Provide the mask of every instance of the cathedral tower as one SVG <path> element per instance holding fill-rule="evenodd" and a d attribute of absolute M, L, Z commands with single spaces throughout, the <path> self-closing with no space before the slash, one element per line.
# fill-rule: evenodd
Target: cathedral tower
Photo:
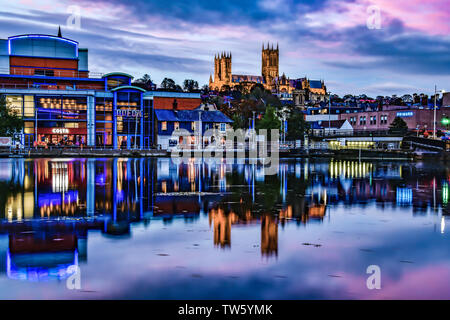
<path fill-rule="evenodd" d="M 262 75 L 266 83 L 266 86 L 271 86 L 274 79 L 279 78 L 279 52 L 278 43 L 275 50 L 272 43 L 272 48 L 269 48 L 269 42 L 266 49 L 263 43 L 262 50 Z"/>
<path fill-rule="evenodd" d="M 232 54 L 223 52 L 215 56 L 214 61 L 214 81 L 210 83 L 210 87 L 214 89 L 215 88 L 221 89 L 225 85 L 230 86 L 232 77 Z"/>

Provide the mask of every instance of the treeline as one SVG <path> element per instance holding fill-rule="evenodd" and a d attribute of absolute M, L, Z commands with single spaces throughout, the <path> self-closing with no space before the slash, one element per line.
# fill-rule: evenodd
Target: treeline
<path fill-rule="evenodd" d="M 182 85 L 177 84 L 173 79 L 165 77 L 162 82 L 158 85 L 151 79 L 150 75 L 146 74 L 140 78 L 135 80 L 132 85 L 142 88 L 146 90 L 155 90 L 177 92 L 192 92 L 206 94 L 210 91 L 208 85 L 204 85 L 204 86 L 200 88 L 198 82 L 192 79 L 185 79 Z"/>

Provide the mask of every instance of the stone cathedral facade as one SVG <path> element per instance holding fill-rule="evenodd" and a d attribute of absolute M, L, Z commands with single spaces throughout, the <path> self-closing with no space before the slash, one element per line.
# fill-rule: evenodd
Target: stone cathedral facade
<path fill-rule="evenodd" d="M 210 75 L 209 84 L 210 89 L 218 91 L 228 89 L 239 88 L 245 91 L 250 91 L 256 84 L 260 84 L 266 89 L 275 94 L 286 94 L 294 96 L 300 94 L 302 95 L 302 101 L 308 100 L 323 101 L 327 94 L 324 82 L 319 80 L 310 80 L 306 77 L 297 79 L 291 79 L 283 75 L 279 76 L 279 50 L 278 43 L 276 46 L 267 44 L 267 47 L 263 44 L 262 49 L 261 76 L 234 74 L 232 72 L 232 56 L 231 52 L 223 52 L 214 56 L 214 75 Z"/>

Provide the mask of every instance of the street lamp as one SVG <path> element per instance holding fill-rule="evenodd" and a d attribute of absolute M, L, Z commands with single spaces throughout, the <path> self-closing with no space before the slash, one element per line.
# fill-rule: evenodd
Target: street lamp
<path fill-rule="evenodd" d="M 328 112 L 329 116 L 329 128 L 328 135 L 330 135 L 331 127 L 331 121 L 330 116 L 331 118 L 331 92 L 332 91 L 328 92 L 329 96 L 329 108 Z"/>
<path fill-rule="evenodd" d="M 436 139 L 436 107 L 437 109 L 436 103 L 436 99 L 437 93 L 445 93 L 445 90 L 441 90 L 437 91 L 437 87 L 435 84 L 434 106 L 433 119 L 433 139 Z"/>

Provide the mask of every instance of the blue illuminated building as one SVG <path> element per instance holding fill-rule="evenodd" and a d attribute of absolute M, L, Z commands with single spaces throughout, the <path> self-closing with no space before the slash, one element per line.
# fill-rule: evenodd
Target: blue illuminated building
<path fill-rule="evenodd" d="M 113 72 L 105 74 L 90 73 L 88 66 L 88 49 L 80 48 L 79 42 L 60 36 L 34 34 L 11 36 L 7 39 L 0 39 L 0 95 L 5 97 L 9 108 L 24 119 L 24 128 L 17 138 L 24 147 L 51 147 L 65 145 L 81 147 L 97 147 L 117 149 L 150 148 L 158 145 L 156 128 L 158 124 L 154 112 L 154 99 L 177 99 L 181 107 L 188 99 L 192 110 L 192 104 L 200 105 L 201 101 L 199 93 L 149 91 L 133 84 L 133 76 L 122 72 Z"/>

